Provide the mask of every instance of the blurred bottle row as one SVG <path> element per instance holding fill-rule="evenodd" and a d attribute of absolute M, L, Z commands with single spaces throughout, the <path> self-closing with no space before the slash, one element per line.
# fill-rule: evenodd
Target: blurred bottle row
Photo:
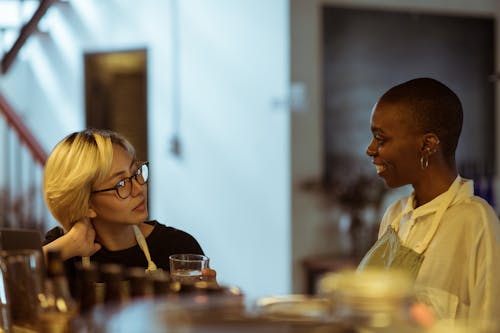
<path fill-rule="evenodd" d="M 90 332 L 108 332 L 107 323 L 112 315 L 135 301 L 144 300 L 166 300 L 173 301 L 188 296 L 224 294 L 240 297 L 240 291 L 220 286 L 214 281 L 179 282 L 171 280 L 169 274 L 163 271 L 148 273 L 141 267 L 126 268 L 116 264 L 77 263 L 77 274 L 75 295 L 71 294 L 60 251 L 49 251 L 44 266 L 37 251 L 22 251 L 18 265 L 19 269 L 10 268 L 6 283 L 6 301 L 1 305 L 5 313 L 2 314 L 2 328 L 4 332 L 39 332 L 43 333 Z M 44 267 L 44 276 L 40 276 L 40 268 Z"/>

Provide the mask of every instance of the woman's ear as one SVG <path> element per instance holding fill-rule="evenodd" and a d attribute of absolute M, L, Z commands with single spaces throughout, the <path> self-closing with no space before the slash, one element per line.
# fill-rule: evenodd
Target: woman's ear
<path fill-rule="evenodd" d="M 425 151 L 427 154 L 431 154 L 436 152 L 437 151 L 438 151 L 440 141 L 436 134 L 432 133 L 428 133 L 424 135 L 424 136 L 421 149 L 423 153 Z"/>
<path fill-rule="evenodd" d="M 90 218 L 94 218 L 98 215 L 97 214 L 94 209 L 93 209 L 89 207 L 87 213 L 86 217 Z"/>

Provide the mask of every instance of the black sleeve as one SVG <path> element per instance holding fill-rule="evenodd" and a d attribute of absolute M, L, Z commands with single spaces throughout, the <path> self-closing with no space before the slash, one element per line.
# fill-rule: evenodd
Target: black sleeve
<path fill-rule="evenodd" d="M 167 227 L 161 224 L 158 224 L 156 232 L 153 232 L 147 239 L 148 244 L 153 260 L 158 266 L 167 271 L 169 271 L 169 256 L 173 254 L 188 253 L 204 255 L 204 252 L 196 239 L 188 233 L 172 227 Z"/>
<path fill-rule="evenodd" d="M 45 235 L 45 239 L 43 240 L 42 244 L 45 245 L 52 242 L 53 241 L 64 235 L 64 230 L 60 227 L 55 227 L 47 232 Z"/>

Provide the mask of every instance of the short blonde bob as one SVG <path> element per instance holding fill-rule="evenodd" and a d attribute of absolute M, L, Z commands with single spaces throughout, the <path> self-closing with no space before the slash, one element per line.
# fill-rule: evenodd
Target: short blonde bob
<path fill-rule="evenodd" d="M 67 232 L 75 222 L 87 216 L 92 186 L 103 182 L 110 171 L 113 158 L 113 144 L 121 146 L 135 159 L 135 150 L 128 140 L 116 132 L 96 129 L 88 129 L 70 134 L 57 144 L 51 153 L 45 166 L 43 183 L 45 201 L 52 214 Z"/>

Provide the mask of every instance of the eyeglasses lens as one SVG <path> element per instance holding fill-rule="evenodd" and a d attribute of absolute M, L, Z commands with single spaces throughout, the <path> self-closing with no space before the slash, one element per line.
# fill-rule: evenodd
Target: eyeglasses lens
<path fill-rule="evenodd" d="M 130 194 L 131 190 L 131 180 L 129 179 L 127 179 L 124 186 L 117 188 L 117 190 L 119 197 L 123 199 L 127 198 Z"/>
<path fill-rule="evenodd" d="M 136 178 L 139 184 L 145 184 L 148 180 L 149 176 L 149 172 L 148 165 L 146 164 L 142 164 L 144 165 L 141 165 L 138 171 L 137 176 Z"/>
<path fill-rule="evenodd" d="M 118 195 L 123 199 L 127 198 L 130 194 L 132 189 L 132 178 L 135 178 L 138 184 L 143 185 L 148 181 L 149 176 L 149 172 L 148 165 L 146 164 L 142 164 L 138 169 L 135 174 L 134 176 L 125 180 L 125 186 L 124 186 L 117 188 Z"/>

